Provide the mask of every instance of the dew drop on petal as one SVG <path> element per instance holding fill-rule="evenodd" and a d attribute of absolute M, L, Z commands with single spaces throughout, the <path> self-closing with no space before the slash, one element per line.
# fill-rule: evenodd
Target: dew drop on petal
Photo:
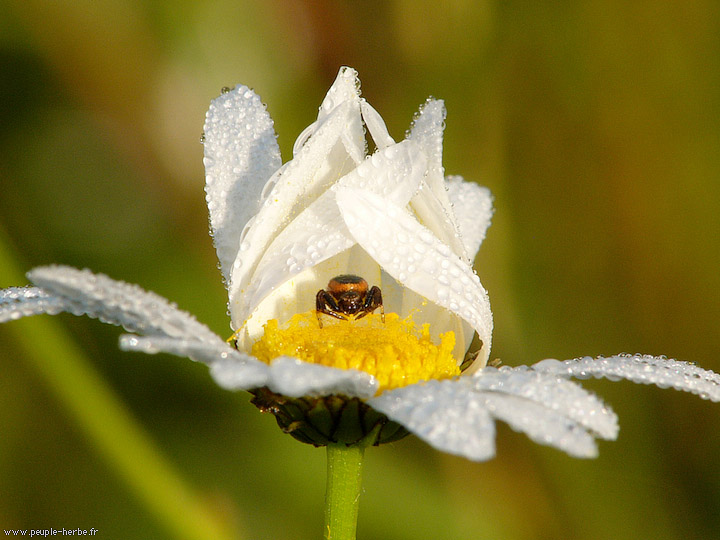
<path fill-rule="evenodd" d="M 428 230 L 424 229 L 420 232 L 419 236 L 422 241 L 427 244 L 432 244 L 434 241 L 434 237 Z"/>
<path fill-rule="evenodd" d="M 451 248 L 446 244 L 441 244 L 437 245 L 437 251 L 444 257 L 450 257 L 452 254 Z"/>

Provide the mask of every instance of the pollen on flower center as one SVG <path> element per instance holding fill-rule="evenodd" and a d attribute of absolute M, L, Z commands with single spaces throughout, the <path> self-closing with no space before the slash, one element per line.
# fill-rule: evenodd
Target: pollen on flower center
<path fill-rule="evenodd" d="M 326 322 L 319 328 L 315 310 L 294 315 L 282 328 L 274 318 L 266 323 L 264 336 L 253 345 L 252 355 L 267 363 L 280 356 L 292 356 L 307 362 L 343 369 L 357 369 L 373 375 L 379 382 L 381 392 L 425 380 L 447 378 L 459 375 L 460 370 L 452 353 L 455 343 L 455 334 L 451 331 L 440 335 L 440 343 L 436 345 L 431 340 L 428 324 L 418 330 L 410 317 L 402 319 L 395 313 L 387 313 L 383 324 L 380 314 L 372 314 L 357 320 L 341 320 Z"/>

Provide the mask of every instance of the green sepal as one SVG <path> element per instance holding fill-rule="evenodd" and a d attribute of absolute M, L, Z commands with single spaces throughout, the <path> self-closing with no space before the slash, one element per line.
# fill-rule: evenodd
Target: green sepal
<path fill-rule="evenodd" d="M 335 444 L 371 446 L 396 441 L 407 435 L 408 431 L 403 427 L 370 407 L 362 400 L 339 395 L 316 397 L 291 398 L 277 394 L 266 388 L 252 390 L 253 397 L 251 402 L 262 411 L 272 413 L 281 429 L 299 441 L 316 446 L 325 446 Z"/>

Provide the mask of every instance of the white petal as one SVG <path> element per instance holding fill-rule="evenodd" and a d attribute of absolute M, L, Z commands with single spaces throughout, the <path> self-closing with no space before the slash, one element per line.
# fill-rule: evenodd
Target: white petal
<path fill-rule="evenodd" d="M 490 393 L 480 393 L 478 397 L 494 418 L 498 419 L 503 421 L 516 431 L 524 433 L 531 439 L 537 443 L 557 448 L 575 457 L 588 458 L 597 457 L 597 448 L 594 437 L 585 429 L 572 420 L 541 405 L 516 396 Z"/>
<path fill-rule="evenodd" d="M 210 372 L 212 377 L 219 386 L 228 390 L 250 390 L 266 386 L 269 378 L 269 366 L 266 364 L 251 358 L 249 361 L 240 361 L 236 358 L 229 356 L 227 358 L 221 359 L 210 364 Z"/>
<path fill-rule="evenodd" d="M 47 314 L 54 315 L 66 311 L 70 311 L 74 306 L 61 297 L 56 296 L 36 287 L 13 287 L 0 290 L 0 323 L 2 323 L 28 316 L 39 314 Z"/>
<path fill-rule="evenodd" d="M 267 386 L 274 392 L 291 397 L 315 396 L 339 394 L 364 399 L 372 396 L 378 391 L 378 383 L 376 379 L 365 372 L 349 369 L 341 369 L 331 368 L 320 365 L 307 363 L 295 358 L 287 357 L 280 357 L 273 360 L 270 366 L 270 374 Z"/>
<path fill-rule="evenodd" d="M 372 408 L 385 414 L 434 447 L 442 451 L 462 456 L 472 460 L 480 461 L 492 458 L 495 453 L 495 429 L 493 420 L 486 408 L 478 401 L 477 397 L 467 385 L 457 385 L 455 381 L 435 381 L 412 385 L 385 392 L 367 401 Z"/>
<path fill-rule="evenodd" d="M 344 66 L 339 69 L 338 74 L 323 100 L 319 109 L 318 120 L 322 122 L 335 108 L 344 103 L 356 101 L 360 95 L 360 83 L 357 72 L 352 68 Z"/>
<path fill-rule="evenodd" d="M 355 189 L 346 188 L 337 190 L 338 203 L 344 220 L 355 240 L 379 263 L 381 267 L 399 282 L 434 303 L 450 311 L 466 321 L 476 330 L 483 344 L 478 361 L 484 366 L 489 355 L 492 327 L 492 316 L 487 294 L 471 267 L 402 208 L 374 194 Z"/>
<path fill-rule="evenodd" d="M 443 207 L 448 208 L 444 182 L 444 170 L 442 164 L 443 138 L 443 132 L 445 125 L 446 111 L 442 100 L 429 99 L 421 108 L 411 127 L 408 137 L 419 144 L 428 157 L 428 184 L 437 199 L 441 201 Z"/>
<path fill-rule="evenodd" d="M 364 121 L 377 147 L 380 149 L 387 147 L 395 143 L 394 139 L 390 135 L 383 119 L 379 113 L 366 101 L 363 99 L 361 102 L 361 110 Z"/>
<path fill-rule="evenodd" d="M 206 195 L 212 232 L 224 279 L 229 282 L 232 265 L 236 258 L 240 243 L 241 232 L 250 218 L 258 211 L 264 186 L 281 164 L 281 159 L 271 119 L 259 97 L 246 86 L 239 86 L 213 100 L 207 113 L 204 131 L 204 142 L 206 178 Z"/>
<path fill-rule="evenodd" d="M 297 138 L 294 144 L 293 149 L 293 156 L 297 156 L 297 155 L 310 137 L 313 135 L 319 125 L 319 121 L 315 121 L 304 129 Z"/>
<path fill-rule="evenodd" d="M 450 246 L 455 254 L 469 261 L 460 237 L 460 233 L 446 189 L 442 161 L 442 152 L 444 123 L 446 115 L 444 104 L 441 100 L 429 99 L 421 108 L 419 113 L 413 123 L 408 138 L 418 143 L 428 157 L 428 171 L 423 188 L 416 196 L 411 203 L 412 210 L 422 225 L 428 228 L 442 241 Z"/>
<path fill-rule="evenodd" d="M 134 335 L 122 335 L 120 339 L 120 348 L 127 351 L 142 352 L 148 354 L 166 353 L 182 357 L 188 357 L 196 361 L 208 364 L 227 359 L 239 362 L 260 362 L 254 358 L 235 350 L 219 337 L 215 342 L 200 341 L 192 338 L 183 339 L 161 336 L 148 336 L 142 337 Z"/>
<path fill-rule="evenodd" d="M 490 225 L 493 212 L 493 199 L 489 190 L 474 183 L 465 181 L 459 176 L 448 176 L 447 180 L 448 196 L 453 207 L 462 241 L 470 260 L 474 259 Z"/>
<path fill-rule="evenodd" d="M 428 186 L 427 182 L 423 182 L 421 189 L 412 200 L 410 205 L 413 213 L 421 224 L 426 227 L 441 241 L 450 247 L 452 251 L 466 262 L 470 261 L 463 243 L 459 229 L 452 214 L 449 202 L 443 203 Z M 447 200 L 447 194 L 443 197 Z"/>
<path fill-rule="evenodd" d="M 416 143 L 407 140 L 380 149 L 368 158 L 354 170 L 339 180 L 334 188 L 351 188 L 360 189 L 380 196 L 400 206 L 404 206 L 418 189 L 427 169 L 427 160 L 422 150 Z"/>
<path fill-rule="evenodd" d="M 180 338 L 192 336 L 199 340 L 212 343 L 218 340 L 218 336 L 188 313 L 180 310 L 163 298 L 153 293 L 142 290 L 140 287 L 111 279 L 104 275 L 62 266 L 37 267 L 28 273 L 28 278 L 51 294 L 63 298 L 70 306 L 65 310 L 77 315 L 84 314 L 110 324 L 121 325 L 129 331 L 144 334 L 157 334 Z"/>
<path fill-rule="evenodd" d="M 342 66 L 335 80 L 325 97 L 319 109 L 317 120 L 305 129 L 298 137 L 293 148 L 293 156 L 297 156 L 300 151 L 307 141 L 313 135 L 336 108 L 344 104 L 357 102 L 360 94 L 360 82 L 354 69 Z M 342 133 L 341 139 L 346 151 L 355 163 L 359 163 L 364 158 L 366 151 L 364 133 L 360 122 L 354 122 L 348 125 L 348 129 Z"/>
<path fill-rule="evenodd" d="M 377 380 L 369 374 L 355 370 L 338 369 L 307 363 L 295 358 L 287 357 L 277 357 L 269 366 L 249 356 L 235 351 L 214 360 L 210 365 L 211 374 L 218 385 L 229 390 L 251 390 L 255 388 L 267 387 L 272 391 L 288 397 L 319 396 L 339 394 L 364 399 L 376 394 L 379 386 Z"/>
<path fill-rule="evenodd" d="M 461 378 L 462 384 L 468 384 L 477 392 L 503 394 L 517 397 L 540 406 L 548 412 L 548 419 L 553 413 L 562 416 L 605 439 L 616 439 L 618 432 L 617 415 L 598 398 L 575 383 L 554 375 L 537 372 L 523 366 L 515 368 L 505 367 L 498 369 L 487 367 L 470 377 Z"/>
<path fill-rule="evenodd" d="M 587 378 L 591 377 L 615 380 L 624 379 L 643 384 L 651 384 L 664 388 L 671 388 L 692 393 L 715 402 L 720 401 L 720 374 L 700 368 L 690 363 L 649 355 L 617 355 L 606 358 L 602 357 L 596 358 L 587 357 L 561 362 L 554 360 L 544 360 L 531 367 L 535 370 L 554 374 L 565 377 Z"/>
<path fill-rule="evenodd" d="M 234 327 L 241 327 L 266 297 L 283 284 L 306 270 L 351 247 L 354 241 L 347 230 L 337 208 L 334 193 L 328 190 L 278 235 L 266 251 L 241 298 L 232 298 L 230 308 Z M 320 283 L 314 292 L 324 287 L 325 283 Z M 308 306 L 313 305 L 313 298 L 308 298 Z"/>
<path fill-rule="evenodd" d="M 240 326 L 270 293 L 307 269 L 311 268 L 352 247 L 355 243 L 340 214 L 335 198 L 335 191 L 329 189 L 299 215 L 275 238 L 264 254 L 242 298 L 233 299 L 230 304 L 234 325 Z M 425 169 L 425 158 L 415 143 L 404 141 L 386 148 L 369 157 L 355 169 L 338 181 L 337 187 L 352 186 L 378 194 L 403 206 L 407 203 L 422 179 Z M 316 283 L 315 292 L 324 287 L 327 281 Z"/>
<path fill-rule="evenodd" d="M 354 102 L 346 102 L 335 108 L 305 144 L 296 158 L 286 164 L 273 180 L 275 184 L 241 241 L 239 253 L 233 268 L 229 293 L 231 305 L 244 302 L 242 297 L 260 260 L 275 237 L 298 215 L 340 178 L 355 168 L 356 164 L 350 157 L 343 141 L 344 133 L 354 124 L 360 126 L 359 99 Z"/>
<path fill-rule="evenodd" d="M 617 437 L 617 420 L 614 414 L 594 396 L 577 385 L 561 378 L 533 372 L 527 368 L 501 369 L 487 368 L 475 376 L 416 384 L 386 392 L 367 401 L 369 405 L 405 427 L 438 449 L 477 460 L 488 459 L 494 454 L 494 436 L 493 419 L 504 420 L 514 429 L 525 433 L 535 442 L 556 447 L 576 457 L 594 457 L 597 453 L 594 436 L 611 439 Z"/>

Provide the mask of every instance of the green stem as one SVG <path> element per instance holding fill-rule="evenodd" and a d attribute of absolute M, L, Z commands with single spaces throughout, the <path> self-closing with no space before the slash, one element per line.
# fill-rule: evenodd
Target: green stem
<path fill-rule="evenodd" d="M 362 479 L 362 466 L 365 446 L 346 446 L 342 444 L 332 444 L 327 446 L 327 477 L 325 519 L 325 540 L 355 540 L 359 502 Z"/>

